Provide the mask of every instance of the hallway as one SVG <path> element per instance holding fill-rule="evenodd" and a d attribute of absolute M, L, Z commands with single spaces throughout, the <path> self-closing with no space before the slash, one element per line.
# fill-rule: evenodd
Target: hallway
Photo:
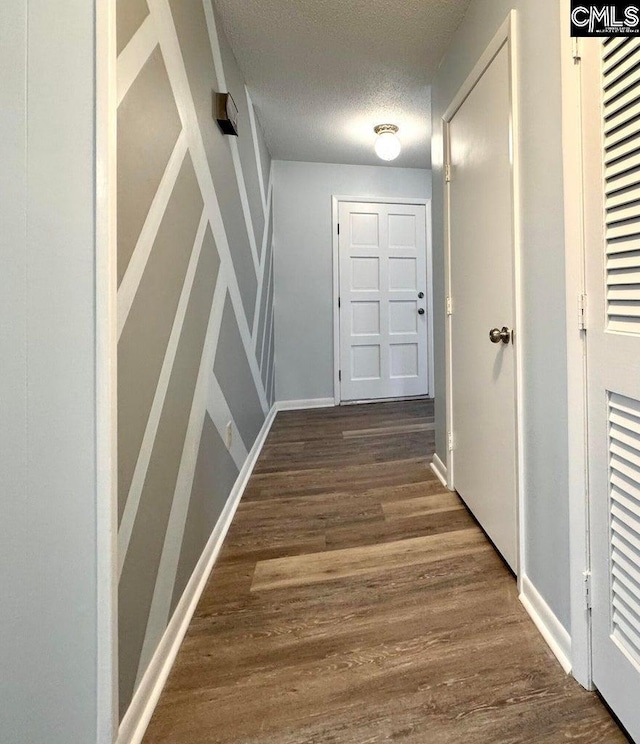
<path fill-rule="evenodd" d="M 280 413 L 274 424 L 144 739 L 145 744 L 294 744 L 330 742 L 346 744 L 387 741 L 492 744 L 627 741 L 596 696 L 586 692 L 561 669 L 518 600 L 515 581 L 457 497 L 444 489 L 429 468 L 433 445 L 433 403 L 420 401 Z"/>

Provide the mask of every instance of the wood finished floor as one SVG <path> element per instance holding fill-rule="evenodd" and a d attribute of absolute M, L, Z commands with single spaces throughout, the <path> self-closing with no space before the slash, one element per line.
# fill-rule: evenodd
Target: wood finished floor
<path fill-rule="evenodd" d="M 434 444 L 432 403 L 419 401 L 278 414 L 145 737 L 145 744 L 356 744 L 387 742 L 431 744 L 609 743 L 627 741 L 596 696 L 585 691 L 561 669 L 518 601 L 515 581 L 457 497 L 443 489 L 428 467 Z"/>

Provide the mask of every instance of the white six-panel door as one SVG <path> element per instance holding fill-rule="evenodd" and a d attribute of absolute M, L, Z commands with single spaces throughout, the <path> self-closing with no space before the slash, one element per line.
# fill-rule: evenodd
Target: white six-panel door
<path fill-rule="evenodd" d="M 340 390 L 342 401 L 371 400 L 426 395 L 428 391 L 426 227 L 426 206 L 419 205 L 347 202 L 340 201 L 338 213 L 339 224 L 340 362 L 341 377 Z"/>
<path fill-rule="evenodd" d="M 588 314 L 586 336 L 587 340 L 589 475 L 592 563 L 592 654 L 594 683 L 636 741 L 640 741 L 640 123 L 640 40 L 633 37 L 585 40 L 582 65 L 585 171 L 585 246 Z"/>

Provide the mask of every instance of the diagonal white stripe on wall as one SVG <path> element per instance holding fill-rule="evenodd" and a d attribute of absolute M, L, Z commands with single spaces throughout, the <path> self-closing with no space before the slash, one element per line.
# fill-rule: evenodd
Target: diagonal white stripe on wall
<path fill-rule="evenodd" d="M 201 503 L 193 492 L 201 493 L 199 453 L 204 446 L 204 459 L 218 446 L 229 475 L 226 481 L 216 476 L 202 482 L 219 490 L 223 499 L 229 494 L 237 471 L 242 472 L 253 448 L 253 425 L 261 423 L 260 410 L 266 415 L 273 392 L 273 315 L 267 301 L 272 274 L 272 257 L 267 261 L 273 186 L 271 172 L 265 192 L 265 166 L 259 127 L 247 88 L 251 142 L 239 149 L 236 139 L 226 138 L 215 145 L 226 147 L 224 174 L 213 173 L 208 159 L 209 131 L 201 130 L 203 95 L 195 101 L 180 45 L 184 31 L 178 18 L 193 20 L 193 9 L 182 15 L 184 6 L 169 4 L 169 0 L 148 0 L 149 14 L 120 55 L 117 63 L 120 100 L 127 94 L 152 52 L 162 57 L 182 128 L 143 225 L 118 292 L 118 334 L 122 333 L 129 317 L 135 300 L 153 261 L 155 244 L 181 168 L 189 155 L 204 205 L 192 249 L 191 232 L 183 254 L 189 260 L 182 288 L 174 287 L 177 307 L 169 335 L 170 316 L 166 318 L 167 348 L 158 350 L 157 365 L 162 364 L 139 452 L 132 452 L 131 465 L 135 467 L 118 534 L 119 577 L 129 552 L 121 588 L 127 586 L 133 607 L 139 584 L 146 597 L 126 620 L 133 619 L 130 654 L 121 659 L 129 680 L 124 699 L 125 708 L 129 703 L 133 681 L 137 690 L 158 647 L 186 575 L 192 570 L 192 554 L 182 555 L 184 544 L 199 546 L 198 538 L 188 539 L 195 521 L 189 506 Z M 227 47 L 221 45 L 210 0 L 192 0 L 200 22 L 199 48 L 211 47 L 214 69 L 222 86 L 226 86 L 223 57 Z M 171 440 L 172 416 L 161 418 L 167 404 L 185 399 L 171 392 L 174 379 L 181 379 L 182 361 L 189 359 L 190 384 L 195 386 L 190 409 L 184 407 L 179 439 Z M 163 511 L 162 534 L 157 530 L 153 533 L 153 557 L 139 573 L 133 564 L 143 565 L 146 524 L 135 523 L 161 503 Z M 167 477 L 161 482 L 173 490 L 173 500 L 167 488 L 145 485 L 153 474 L 154 464 L 168 441 L 173 443 L 170 477 L 176 477 L 175 486 Z M 239 283 L 234 262 L 241 255 L 247 257 L 246 272 L 239 275 L 243 281 L 255 270 L 255 311 L 249 320 L 240 287 L 246 296 L 246 284 Z M 219 259 L 217 282 L 206 284 L 207 272 L 197 269 L 212 236 Z M 226 233 L 218 193 L 228 219 L 229 193 L 224 190 L 234 177 L 237 183 L 231 214 L 237 214 Z M 198 339 L 205 339 L 200 357 L 201 342 L 181 347 L 181 337 L 194 338 L 187 332 L 195 317 L 200 318 Z M 242 246 L 229 245 L 235 227 L 242 231 L 242 221 L 246 224 L 249 246 L 241 236 Z M 260 220 L 265 212 L 260 256 L 253 219 Z M 220 436 L 219 445 L 201 435 L 206 420 L 205 431 L 212 432 L 211 421 Z M 226 453 L 224 445 L 227 423 L 232 422 L 233 439 Z M 192 298 L 205 298 L 194 315 L 190 309 Z M 228 70 L 235 93 L 239 78 L 234 68 Z M 234 388 L 237 365 L 242 365 L 242 383 Z M 264 324 L 263 339 L 260 349 L 256 349 L 257 337 Z M 252 143 L 258 174 L 253 173 Z M 219 361 L 233 357 L 233 367 Z M 251 404 L 244 407 L 244 393 Z M 231 253 L 239 247 L 247 253 Z M 234 59 L 224 57 L 228 67 Z M 207 320 L 206 313 L 210 301 L 211 309 Z M 250 176 L 249 189 L 244 178 Z M 140 560 L 130 560 L 135 554 Z M 147 322 L 153 324 L 152 314 Z M 172 10 L 176 11 L 175 25 Z"/>
<path fill-rule="evenodd" d="M 123 279 L 118 290 L 118 338 L 120 338 L 137 292 L 161 223 L 183 163 L 187 150 L 186 136 L 182 131 L 177 141 L 146 219 Z"/>
<path fill-rule="evenodd" d="M 214 356 L 219 336 L 227 287 L 223 278 L 219 276 L 216 286 L 207 331 L 205 346 L 203 350 L 177 482 L 158 571 L 136 682 L 137 686 L 169 621 L 171 601 L 182 543 L 201 434 L 207 407 L 206 402 Z M 243 444 L 244 459 L 248 454 Z M 240 468 L 245 459 L 238 463 Z"/>
<path fill-rule="evenodd" d="M 229 284 L 229 291 L 237 317 L 239 329 L 245 348 L 258 394 L 265 414 L 269 409 L 258 365 L 253 354 L 250 330 L 242 303 L 237 279 L 233 269 L 233 264 L 215 187 L 210 172 L 202 139 L 177 36 L 173 23 L 168 0 L 147 0 L 151 11 L 156 18 L 156 23 L 159 30 L 160 43 L 165 60 L 170 81 L 181 117 L 186 123 L 187 138 L 197 177 L 221 260 L 221 269 Z"/>
<path fill-rule="evenodd" d="M 257 250 L 256 238 L 250 211 L 248 196 L 236 137 L 228 137 L 240 195 L 241 202 L 255 268 L 257 275 L 259 267 L 259 261 Z M 227 87 L 213 9 L 209 0 L 203 0 L 203 4 L 205 13 L 216 73 L 220 86 L 226 91 Z"/>
<path fill-rule="evenodd" d="M 256 311 L 254 315 L 254 321 L 252 331 L 252 340 L 254 351 L 256 351 L 259 325 L 260 319 L 260 311 L 265 282 L 265 278 L 267 274 L 267 246 L 271 225 L 270 213 L 272 208 L 272 195 L 273 191 L 272 176 L 272 169 L 271 167 L 268 189 L 267 201 L 262 245 L 261 262 L 258 278 L 258 288 L 256 300 Z"/>
<path fill-rule="evenodd" d="M 166 395 L 191 291 L 207 226 L 206 216 L 203 212 L 196 236 L 177 310 L 149 417 L 121 522 L 118 537 L 118 576 L 120 576 L 123 568 L 141 496 Z"/>
<path fill-rule="evenodd" d="M 117 63 L 117 103 L 120 104 L 158 43 L 158 38 L 153 18 L 148 16 L 138 31 L 119 55 Z"/>
<path fill-rule="evenodd" d="M 262 161 L 258 139 L 257 126 L 254 105 L 246 84 L 245 89 L 249 113 L 250 123 L 254 147 L 258 176 L 260 190 L 265 218 L 266 218 L 268 213 L 267 196 L 264 182 Z"/>

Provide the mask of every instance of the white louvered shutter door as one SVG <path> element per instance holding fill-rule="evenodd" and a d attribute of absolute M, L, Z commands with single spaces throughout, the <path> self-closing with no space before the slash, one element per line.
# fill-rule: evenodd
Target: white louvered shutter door
<path fill-rule="evenodd" d="M 583 62 L 583 116 L 584 120 L 587 306 L 587 347 L 589 390 L 589 477 L 591 506 L 593 659 L 594 683 L 635 739 L 640 741 L 640 40 L 633 38 L 615 38 L 587 40 Z"/>

